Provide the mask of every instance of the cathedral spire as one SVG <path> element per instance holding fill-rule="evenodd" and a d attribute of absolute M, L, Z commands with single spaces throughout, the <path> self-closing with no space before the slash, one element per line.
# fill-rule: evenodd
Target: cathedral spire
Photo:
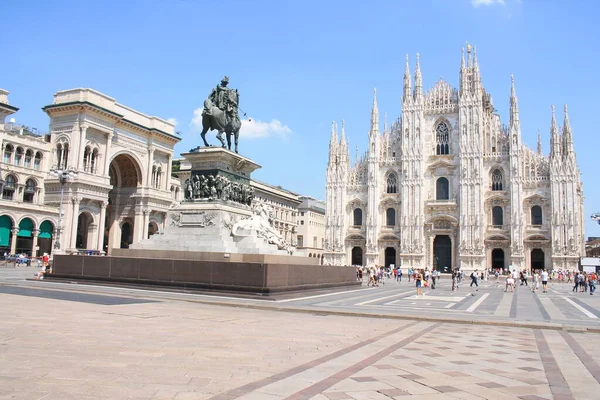
<path fill-rule="evenodd" d="M 542 149 L 541 134 L 539 129 L 538 128 L 537 135 L 537 153 L 538 155 L 542 155 L 543 150 Z"/>
<path fill-rule="evenodd" d="M 465 61 L 464 52 L 464 48 L 461 48 L 461 71 L 465 69 Z"/>
<path fill-rule="evenodd" d="M 337 134 L 335 121 L 332 121 L 331 135 L 330 140 L 329 149 L 330 147 L 330 156 L 337 151 L 338 145 L 338 139 Z"/>
<path fill-rule="evenodd" d="M 387 112 L 384 112 L 384 128 L 383 132 L 386 133 L 387 133 L 388 129 L 387 116 Z"/>
<path fill-rule="evenodd" d="M 405 71 L 404 75 L 403 94 L 403 101 L 406 101 L 410 96 L 412 83 L 411 82 L 411 78 L 410 74 L 409 63 L 408 54 L 406 54 L 405 59 Z"/>
<path fill-rule="evenodd" d="M 370 134 L 374 134 L 379 133 L 379 114 L 377 102 L 376 87 L 373 91 L 373 104 L 371 114 L 371 125 Z"/>
<path fill-rule="evenodd" d="M 422 78 L 420 66 L 420 58 L 419 53 L 417 53 L 416 58 L 416 63 L 415 82 L 415 86 L 413 96 L 414 94 L 415 99 L 422 97 Z"/>
<path fill-rule="evenodd" d="M 516 94 L 515 86 L 514 81 L 514 77 L 515 76 L 511 75 L 511 84 L 510 107 L 510 126 L 513 126 L 514 124 L 518 124 L 519 120 L 518 102 Z"/>
<path fill-rule="evenodd" d="M 568 113 L 567 105 L 565 103 L 564 108 L 564 116 L 563 133 L 562 137 L 563 141 L 563 150 L 565 157 L 573 154 L 574 152 L 573 146 L 572 133 L 569 120 Z"/>
<path fill-rule="evenodd" d="M 555 107 L 553 104 L 552 107 L 551 132 L 551 145 L 550 156 L 555 159 L 561 155 L 561 146 L 560 139 L 556 123 L 555 112 Z"/>

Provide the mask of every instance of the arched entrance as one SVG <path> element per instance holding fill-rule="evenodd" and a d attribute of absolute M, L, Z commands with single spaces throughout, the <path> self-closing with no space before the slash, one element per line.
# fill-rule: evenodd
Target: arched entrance
<path fill-rule="evenodd" d="M 108 236 L 105 235 L 103 250 L 110 254 L 110 248 L 128 248 L 129 244 L 133 243 L 134 221 L 143 222 L 135 218 L 135 208 L 123 208 L 116 205 L 129 203 L 142 184 L 142 171 L 138 162 L 134 157 L 128 154 L 122 153 L 113 158 L 109 166 L 109 175 L 112 188 L 109 192 L 108 205 L 106 209 L 106 214 L 105 227 L 108 231 Z M 122 224 L 118 223 L 127 217 L 127 222 Z M 138 235 L 143 235 L 143 229 L 139 229 Z M 141 239 L 144 237 L 140 237 L 136 239 Z"/>
<path fill-rule="evenodd" d="M 91 239 L 90 231 L 93 223 L 93 218 L 90 214 L 86 212 L 82 212 L 78 217 L 78 221 L 76 241 L 76 249 L 85 249 L 94 247 L 88 245 L 88 239 Z"/>
<path fill-rule="evenodd" d="M 390 267 L 390 265 L 396 265 L 396 249 L 392 247 L 387 247 L 385 250 L 384 254 L 385 262 L 385 268 Z"/>
<path fill-rule="evenodd" d="M 19 231 L 17 235 L 16 254 L 24 253 L 30 255 L 32 250 L 33 242 L 33 234 L 34 224 L 32 220 L 28 218 L 23 218 L 19 224 Z"/>
<path fill-rule="evenodd" d="M 153 235 L 157 233 L 158 233 L 158 226 L 156 222 L 153 221 L 148 224 L 148 238 Z"/>
<path fill-rule="evenodd" d="M 503 249 L 502 249 L 497 248 L 492 250 L 492 260 L 491 265 L 492 263 L 492 268 L 495 270 L 499 269 L 502 270 L 505 268 L 505 254 Z"/>
<path fill-rule="evenodd" d="M 362 266 L 363 264 L 363 251 L 361 247 L 354 247 L 352 248 L 351 257 L 351 263 L 353 266 L 357 265 Z"/>
<path fill-rule="evenodd" d="M 11 242 L 12 236 L 11 229 L 12 231 L 13 222 L 11 218 L 5 214 L 0 217 L 0 252 L 5 253 L 3 252 L 10 253 L 11 247 Z"/>
<path fill-rule="evenodd" d="M 133 243 L 133 228 L 131 223 L 129 222 L 124 222 L 121 228 L 121 241 L 120 248 L 129 248 L 129 244 Z"/>
<path fill-rule="evenodd" d="M 452 272 L 452 257 L 451 240 L 448 235 L 436 235 L 434 240 L 433 259 L 433 268 L 441 272 Z"/>
<path fill-rule="evenodd" d="M 40 225 L 38 238 L 39 254 L 43 254 L 46 253 L 50 254 L 52 250 L 53 238 L 54 226 L 52 222 L 45 220 Z"/>
<path fill-rule="evenodd" d="M 543 270 L 545 267 L 545 260 L 544 253 L 542 249 L 536 248 L 538 249 L 532 249 L 531 254 L 531 270 Z"/>

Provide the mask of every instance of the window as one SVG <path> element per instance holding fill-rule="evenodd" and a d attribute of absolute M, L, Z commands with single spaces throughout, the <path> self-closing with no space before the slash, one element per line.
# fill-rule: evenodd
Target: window
<path fill-rule="evenodd" d="M 62 143 L 58 143 L 56 148 L 57 162 L 58 168 L 66 168 L 68 163 L 69 147 L 68 143 L 64 142 L 65 143 L 61 142 Z"/>
<path fill-rule="evenodd" d="M 158 168 L 155 164 L 152 169 L 152 180 L 151 185 L 155 188 L 159 188 L 161 183 L 162 177 L 162 171 L 160 166 L 158 166 Z"/>
<path fill-rule="evenodd" d="M 15 190 L 16 186 L 16 180 L 14 176 L 12 175 L 8 175 L 5 180 L 3 189 L 2 198 L 2 199 L 7 200 L 13 200 Z"/>
<path fill-rule="evenodd" d="M 97 162 L 98 156 L 98 149 L 94 149 L 92 152 L 90 164 L 90 173 L 95 173 L 96 171 Z"/>
<path fill-rule="evenodd" d="M 502 207 L 498 206 L 494 206 L 492 210 L 492 214 L 493 224 L 495 226 L 502 226 L 503 224 L 503 211 Z"/>
<path fill-rule="evenodd" d="M 397 179 L 396 175 L 392 173 L 392 174 L 389 175 L 387 179 L 387 193 L 397 193 Z"/>
<path fill-rule="evenodd" d="M 86 146 L 84 151 L 83 158 L 83 167 L 84 171 L 89 172 L 88 170 L 89 166 L 89 160 L 91 152 L 91 150 L 89 146 Z"/>
<path fill-rule="evenodd" d="M 436 128 L 436 155 L 445 155 L 449 154 L 449 130 L 447 124 L 444 122 L 440 122 Z"/>
<path fill-rule="evenodd" d="M 436 199 L 439 200 L 448 200 L 449 198 L 449 183 L 448 179 L 444 177 L 441 177 L 437 179 L 436 184 Z"/>
<path fill-rule="evenodd" d="M 541 225 L 543 224 L 542 217 L 542 209 L 540 206 L 536 205 L 531 208 L 531 224 L 534 225 Z"/>
<path fill-rule="evenodd" d="M 300 216 L 304 216 L 304 212 L 300 212 Z"/>
<path fill-rule="evenodd" d="M 318 241 L 317 237 L 313 237 L 313 248 L 317 248 L 317 243 L 318 243 L 317 239 Z"/>
<path fill-rule="evenodd" d="M 23 148 L 19 147 L 18 147 L 15 154 L 14 165 L 21 165 L 22 160 L 24 155 L 24 151 Z"/>
<path fill-rule="evenodd" d="M 353 225 L 356 226 L 362 226 L 362 210 L 359 208 L 355 208 L 353 214 Z"/>
<path fill-rule="evenodd" d="M 33 152 L 31 150 L 27 150 L 25 154 L 24 165 L 24 167 L 29 168 L 31 168 L 31 161 L 33 156 Z"/>
<path fill-rule="evenodd" d="M 34 169 L 39 171 L 40 167 L 42 156 L 40 152 L 36 152 L 34 160 Z"/>
<path fill-rule="evenodd" d="M 495 169 L 492 174 L 492 191 L 499 191 L 503 190 L 503 178 L 502 173 L 499 169 Z"/>
<path fill-rule="evenodd" d="M 301 220 L 300 223 L 302 225 L 304 225 L 304 220 Z"/>
<path fill-rule="evenodd" d="M 36 184 L 34 180 L 30 179 L 26 181 L 23 199 L 24 202 L 33 203 L 36 190 Z"/>
<path fill-rule="evenodd" d="M 8 163 L 7 164 L 11 163 L 12 158 L 14 150 L 14 148 L 12 145 L 8 144 L 5 146 L 4 157 L 4 163 Z"/>
<path fill-rule="evenodd" d="M 298 235 L 297 238 L 297 246 L 299 247 L 303 247 L 303 237 L 302 235 Z"/>
<path fill-rule="evenodd" d="M 396 218 L 395 217 L 395 209 L 393 208 L 388 208 L 386 211 L 386 225 L 389 226 L 393 226 L 397 225 L 395 223 Z"/>

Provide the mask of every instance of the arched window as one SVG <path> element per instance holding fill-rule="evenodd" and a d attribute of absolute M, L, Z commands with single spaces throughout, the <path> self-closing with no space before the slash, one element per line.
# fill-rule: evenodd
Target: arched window
<path fill-rule="evenodd" d="M 355 208 L 353 214 L 353 225 L 356 226 L 362 226 L 362 210 L 359 208 Z"/>
<path fill-rule="evenodd" d="M 13 200 L 16 187 L 16 179 L 13 175 L 9 175 L 7 176 L 6 176 L 3 188 L 2 199 L 7 200 Z"/>
<path fill-rule="evenodd" d="M 83 167 L 84 171 L 89 172 L 90 159 L 91 153 L 91 148 L 88 146 L 86 146 L 84 151 L 83 158 Z"/>
<path fill-rule="evenodd" d="M 396 221 L 395 210 L 394 208 L 388 208 L 386 211 L 386 225 L 389 226 L 394 226 L 396 225 Z"/>
<path fill-rule="evenodd" d="M 36 190 L 36 184 L 34 180 L 32 179 L 28 179 L 25 184 L 23 199 L 24 202 L 33 203 Z"/>
<path fill-rule="evenodd" d="M 24 152 L 23 148 L 19 147 L 17 147 L 15 155 L 14 164 L 15 165 L 21 165 L 22 159 L 23 161 Z"/>
<path fill-rule="evenodd" d="M 445 155 L 449 154 L 449 130 L 447 124 L 444 122 L 440 122 L 436 128 L 436 155 Z"/>
<path fill-rule="evenodd" d="M 492 210 L 492 215 L 493 225 L 496 226 L 502 226 L 503 224 L 503 211 L 502 207 L 498 206 L 494 206 Z"/>
<path fill-rule="evenodd" d="M 96 147 L 92 152 L 90 162 L 90 173 L 96 173 L 97 164 L 98 154 L 98 150 Z"/>
<path fill-rule="evenodd" d="M 64 142 L 65 143 L 62 142 L 57 144 L 56 150 L 57 158 L 57 162 L 58 168 L 65 168 L 67 167 L 69 151 L 69 147 L 68 143 Z"/>
<path fill-rule="evenodd" d="M 14 150 L 14 147 L 10 144 L 6 144 L 4 152 L 4 163 L 10 164 L 11 162 Z"/>
<path fill-rule="evenodd" d="M 492 174 L 492 191 L 499 191 L 503 190 L 503 178 L 502 173 L 499 169 L 495 169 Z"/>
<path fill-rule="evenodd" d="M 39 170 L 40 168 L 41 161 L 42 157 L 42 155 L 40 152 L 36 152 L 34 160 L 34 164 L 33 167 L 35 170 Z"/>
<path fill-rule="evenodd" d="M 396 174 L 390 173 L 387 179 L 387 193 L 397 193 L 397 179 Z"/>
<path fill-rule="evenodd" d="M 542 209 L 540 206 L 536 205 L 531 208 L 531 224 L 534 225 L 541 225 L 543 224 L 542 215 Z"/>
<path fill-rule="evenodd" d="M 29 168 L 31 168 L 31 161 L 33 157 L 33 153 L 32 151 L 28 149 L 25 153 L 24 166 L 24 167 Z"/>
<path fill-rule="evenodd" d="M 436 184 L 436 199 L 439 200 L 448 200 L 449 198 L 449 183 L 448 179 L 444 177 L 441 177 L 437 179 Z"/>

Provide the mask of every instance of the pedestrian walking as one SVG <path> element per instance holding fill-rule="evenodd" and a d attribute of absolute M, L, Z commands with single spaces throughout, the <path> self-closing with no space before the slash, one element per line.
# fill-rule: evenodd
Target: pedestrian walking
<path fill-rule="evenodd" d="M 472 272 L 471 277 L 472 280 L 470 286 L 471 287 L 472 287 L 474 283 L 476 287 L 476 291 L 478 291 L 478 277 L 477 270 L 476 270 Z"/>
<path fill-rule="evenodd" d="M 542 269 L 541 277 L 543 293 L 547 293 L 547 289 L 548 277 L 549 277 L 548 272 L 544 269 L 543 271 Z"/>

